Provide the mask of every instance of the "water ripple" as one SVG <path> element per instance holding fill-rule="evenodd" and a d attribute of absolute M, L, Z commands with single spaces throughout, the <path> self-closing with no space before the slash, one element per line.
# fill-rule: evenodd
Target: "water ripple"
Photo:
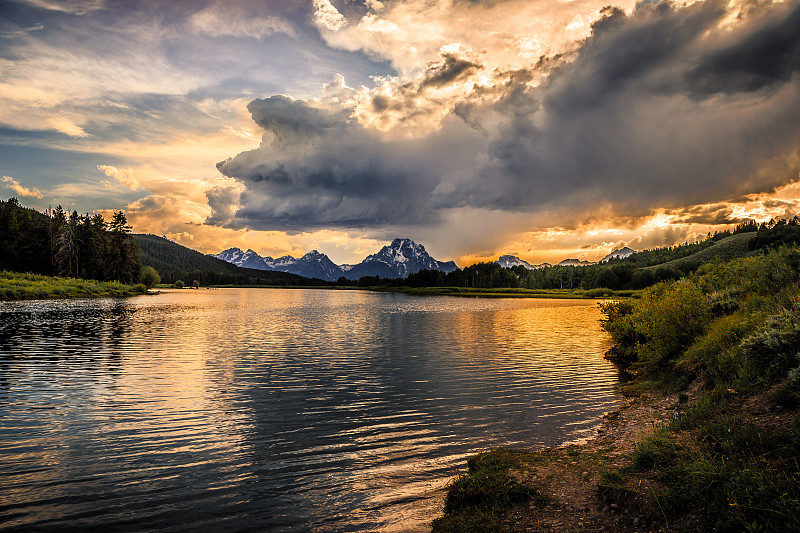
<path fill-rule="evenodd" d="M 264 531 L 406 531 L 424 529 L 431 510 L 440 502 L 442 488 L 472 453 L 494 446 L 540 447 L 586 438 L 593 432 L 601 413 L 616 405 L 616 371 L 602 356 L 609 343 L 599 328 L 597 304 L 585 301 L 425 298 L 351 291 L 231 290 L 173 291 L 139 298 L 0 303 L 0 530 L 41 530 Z"/>

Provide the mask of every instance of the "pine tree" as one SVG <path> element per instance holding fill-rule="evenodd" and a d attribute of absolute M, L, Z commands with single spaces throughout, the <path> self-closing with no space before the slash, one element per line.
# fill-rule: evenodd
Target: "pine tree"
<path fill-rule="evenodd" d="M 138 246 L 131 234 L 131 226 L 127 225 L 127 220 L 123 211 L 115 211 L 108 228 L 110 232 L 106 269 L 110 279 L 126 283 L 133 283 L 137 278 L 141 267 Z"/>
<path fill-rule="evenodd" d="M 54 257 L 54 265 L 56 275 L 64 277 L 76 277 L 78 273 L 78 249 L 76 239 L 77 213 L 74 213 L 59 229 L 55 239 L 56 249 Z"/>

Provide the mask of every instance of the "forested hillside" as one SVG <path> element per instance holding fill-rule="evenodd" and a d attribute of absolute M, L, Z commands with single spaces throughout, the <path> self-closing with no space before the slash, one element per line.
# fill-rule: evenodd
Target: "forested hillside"
<path fill-rule="evenodd" d="M 140 247 L 142 264 L 157 269 L 163 282 L 174 283 L 179 280 L 189 283 L 196 279 L 203 285 L 295 285 L 300 286 L 328 284 L 321 280 L 313 280 L 289 273 L 242 268 L 227 262 L 185 247 L 163 237 L 136 233 L 135 238 Z"/>

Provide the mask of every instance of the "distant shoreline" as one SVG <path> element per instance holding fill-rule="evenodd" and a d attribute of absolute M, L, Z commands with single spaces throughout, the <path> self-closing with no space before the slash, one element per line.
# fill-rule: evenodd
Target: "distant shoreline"
<path fill-rule="evenodd" d="M 429 287 L 396 287 L 374 286 L 361 287 L 353 285 L 340 286 L 264 285 L 210 285 L 199 288 L 204 289 L 239 288 L 250 289 L 315 289 L 338 290 L 360 290 L 382 293 L 398 293 L 416 296 L 447 296 L 467 298 L 520 298 L 565 299 L 637 298 L 640 291 L 631 290 L 621 291 L 614 291 L 606 289 L 575 290 L 503 288 Z M 143 284 L 133 285 L 76 278 L 53 277 L 35 274 L 0 271 L 0 301 L 9 301 L 47 299 L 64 299 L 117 296 L 121 297 L 148 294 L 147 288 Z M 178 289 L 170 284 L 159 284 L 152 289 Z M 190 290 L 194 287 L 183 287 L 182 290 Z"/>
<path fill-rule="evenodd" d="M 263 285 L 210 285 L 202 288 L 216 289 L 225 288 L 238 288 L 251 289 L 255 288 L 286 289 L 362 290 L 371 292 L 388 293 L 399 293 L 420 296 L 448 296 L 472 298 L 533 298 L 556 299 L 590 299 L 613 298 L 637 298 L 641 290 L 629 290 L 613 291 L 608 289 L 570 290 L 547 289 L 499 288 L 425 287 L 403 287 L 369 286 L 361 287 L 353 285 L 339 286 L 334 285 L 324 286 Z M 175 288 L 170 285 L 157 285 L 155 289 L 166 289 Z M 183 289 L 191 289 L 190 286 Z"/>

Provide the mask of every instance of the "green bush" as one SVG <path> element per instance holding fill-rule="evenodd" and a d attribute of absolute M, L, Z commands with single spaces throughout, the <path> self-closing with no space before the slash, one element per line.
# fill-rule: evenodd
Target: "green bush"
<path fill-rule="evenodd" d="M 633 313 L 633 319 L 636 331 L 644 340 L 637 344 L 637 353 L 641 361 L 660 366 L 667 362 L 675 360 L 706 328 L 710 322 L 711 314 L 707 299 L 694 281 L 687 279 L 683 279 L 675 283 L 660 283 L 644 291 L 641 299 L 636 302 Z"/>
<path fill-rule="evenodd" d="M 149 289 L 161 282 L 161 278 L 158 272 L 154 268 L 149 266 L 144 266 L 140 271 L 139 278 L 139 282 L 144 285 Z"/>
<path fill-rule="evenodd" d="M 735 287 L 712 293 L 708 296 L 709 306 L 712 315 L 717 316 L 721 316 L 729 314 L 735 311 L 739 306 L 741 299 L 741 294 L 739 289 Z"/>
<path fill-rule="evenodd" d="M 745 356 L 759 368 L 768 371 L 771 376 L 780 377 L 799 364 L 798 355 L 800 351 L 800 320 L 796 311 L 792 310 L 783 310 L 768 318 L 761 329 L 743 340 L 740 345 Z"/>

